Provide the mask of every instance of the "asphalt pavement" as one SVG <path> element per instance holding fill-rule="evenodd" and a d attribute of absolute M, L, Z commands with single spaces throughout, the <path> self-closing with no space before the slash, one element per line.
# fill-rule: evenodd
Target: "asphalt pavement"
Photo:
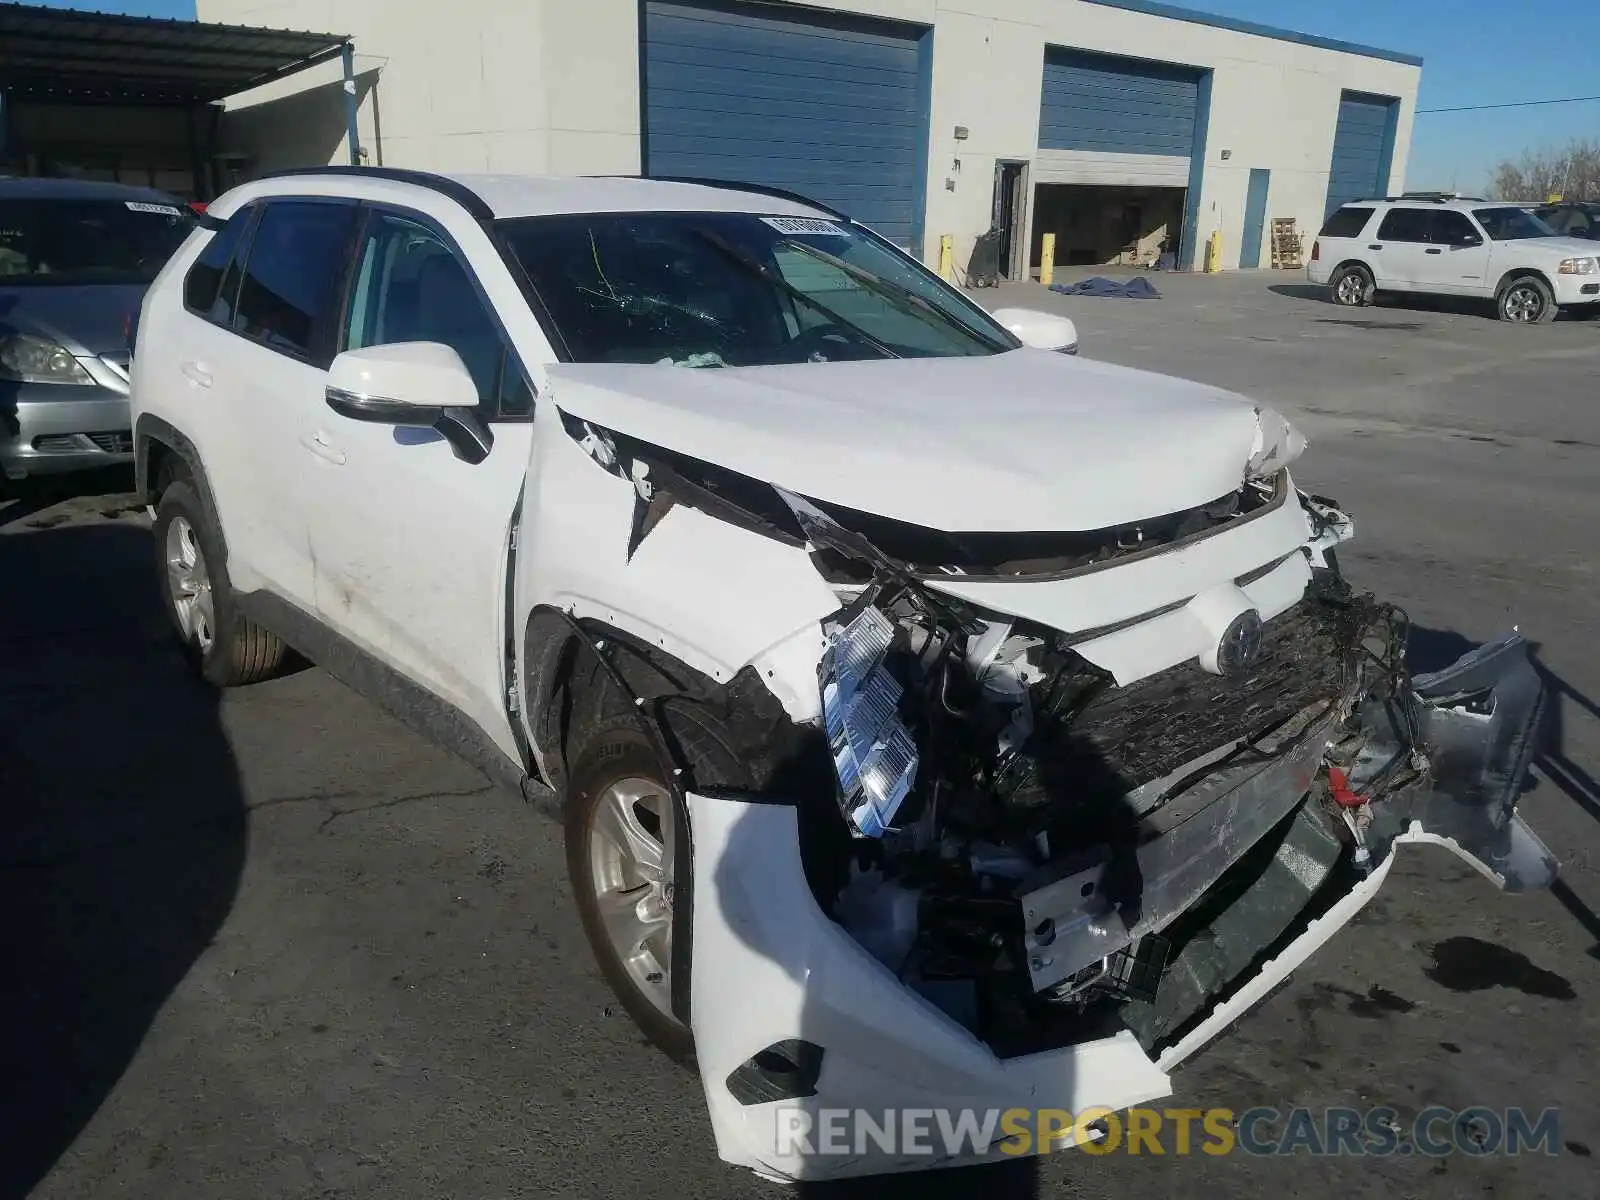
<path fill-rule="evenodd" d="M 313 668 L 221 696 L 193 679 L 166 635 L 147 524 L 116 475 L 0 503 L 0 1065 L 0 1196 L 193 1198 L 615 1196 L 773 1197 L 778 1189 L 717 1162 L 697 1080 L 645 1046 L 592 968 L 571 901 L 557 828 Z M 1084 355 L 1206 380 L 1279 405 L 1312 436 L 1299 481 L 1340 499 L 1357 519 L 1357 541 L 1341 555 L 1348 575 L 1409 610 L 1423 666 L 1516 624 L 1535 642 L 1559 710 L 1523 811 L 1565 863 L 1552 892 L 1507 897 L 1441 850 L 1406 849 L 1381 898 L 1256 1014 L 1175 1075 L 1173 1106 L 1392 1106 L 1405 1117 L 1430 1105 L 1559 1108 L 1560 1153 L 1546 1157 L 1286 1158 L 1061 1154 L 1033 1162 L 801 1192 L 815 1195 L 1047 1197 L 1495 1197 L 1592 1197 L 1600 1110 L 1591 1072 L 1600 1015 L 1600 624 L 1594 597 L 1600 565 L 1600 322 L 1511 329 L 1465 307 L 1335 309 L 1291 275 L 1155 276 L 1161 300 L 1076 299 L 1017 284 L 978 294 L 985 303 L 1047 306 L 1078 321 Z"/>

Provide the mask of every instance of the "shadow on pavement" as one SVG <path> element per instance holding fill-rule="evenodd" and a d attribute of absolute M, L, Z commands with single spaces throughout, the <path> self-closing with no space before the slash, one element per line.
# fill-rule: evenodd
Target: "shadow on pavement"
<path fill-rule="evenodd" d="M 1595 821 L 1600 824 L 1600 782 L 1570 756 L 1569 723 L 1578 716 L 1600 721 L 1600 705 L 1572 685 L 1539 658 L 1537 645 L 1530 643 L 1532 659 L 1547 688 L 1547 702 L 1539 749 L 1533 760 L 1534 770 Z M 1477 644 L 1459 634 L 1412 627 L 1409 651 L 1410 666 L 1415 673 L 1433 670 L 1449 664 Z M 1567 881 L 1558 877 L 1549 891 L 1596 943 L 1588 951 L 1591 957 L 1600 958 L 1600 916 L 1574 892 Z"/>
<path fill-rule="evenodd" d="M 131 494 L 134 484 L 133 471 L 127 467 L 110 467 L 98 471 L 59 476 L 44 476 L 17 481 L 0 480 L 0 528 L 23 524 L 30 528 L 49 528 L 66 520 L 65 516 L 37 516 L 46 510 L 69 500 L 81 501 L 76 507 L 98 511 L 107 516 L 135 507 Z"/>
<path fill-rule="evenodd" d="M 235 764 L 219 721 L 218 694 L 191 672 L 167 628 L 149 532 L 141 527 L 105 523 L 0 536 L 0 942 L 0 1114 L 0 1197 L 24 1196 L 42 1179 L 88 1123 L 126 1070 L 162 1005 L 210 943 L 230 908 L 244 859 L 247 829 Z"/>

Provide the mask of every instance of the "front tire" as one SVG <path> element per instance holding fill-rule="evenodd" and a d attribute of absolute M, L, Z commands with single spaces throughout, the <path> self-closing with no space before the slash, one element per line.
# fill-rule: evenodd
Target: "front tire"
<path fill-rule="evenodd" d="M 1362 307 L 1372 304 L 1375 293 L 1375 282 L 1371 273 L 1366 267 L 1359 264 L 1349 264 L 1339 269 L 1330 282 L 1332 297 L 1335 303 L 1345 307 Z"/>
<path fill-rule="evenodd" d="M 1557 313 L 1557 306 L 1552 291 L 1544 281 L 1534 276 L 1523 276 L 1510 281 L 1502 287 L 1497 298 L 1497 312 L 1500 320 L 1524 324 L 1541 324 L 1553 321 Z"/>
<path fill-rule="evenodd" d="M 188 481 L 178 479 L 165 488 L 157 504 L 153 534 L 163 596 L 170 619 L 188 657 L 205 679 L 221 688 L 257 682 L 272 675 L 282 664 L 286 651 L 285 643 L 238 612 L 213 518 Z"/>
<path fill-rule="evenodd" d="M 645 1037 L 679 1063 L 693 1062 L 693 1031 L 672 1012 L 673 882 L 679 852 L 689 853 L 688 840 L 678 828 L 671 784 L 651 743 L 632 716 L 623 716 L 579 733 L 569 776 L 564 815 L 567 866 L 582 924 L 603 977 Z"/>

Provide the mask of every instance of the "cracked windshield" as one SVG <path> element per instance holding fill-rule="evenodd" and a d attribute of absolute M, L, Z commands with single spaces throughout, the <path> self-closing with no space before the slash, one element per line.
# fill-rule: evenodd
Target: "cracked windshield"
<path fill-rule="evenodd" d="M 844 223 L 813 218 L 726 213 L 629 213 L 530 218 L 503 222 L 508 243 L 538 291 L 574 362 L 661 363 L 698 367 L 741 366 L 886 358 L 988 355 L 1013 348 L 1015 341 L 986 314 L 879 242 Z"/>

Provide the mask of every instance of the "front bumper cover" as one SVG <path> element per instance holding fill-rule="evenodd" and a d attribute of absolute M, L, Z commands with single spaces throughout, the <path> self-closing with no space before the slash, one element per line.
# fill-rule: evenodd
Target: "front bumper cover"
<path fill-rule="evenodd" d="M 1512 635 L 1478 649 L 1444 671 L 1419 677 L 1397 698 L 1364 700 L 1357 711 L 1369 738 L 1349 781 L 1356 788 L 1393 773 L 1398 754 L 1412 779 L 1373 802 L 1363 834 L 1372 866 L 1249 975 L 1231 981 L 1212 1008 L 1153 1059 L 1129 1031 L 1006 1060 L 898 979 L 817 907 L 801 866 L 794 807 L 689 793 L 686 798 L 693 835 L 693 961 L 690 1014 L 711 1119 L 722 1158 L 772 1178 L 796 1180 L 926 1168 L 990 1155 L 969 1147 L 956 1160 L 935 1141 L 926 1154 L 887 1150 L 871 1142 L 846 1155 L 805 1155 L 779 1134 L 797 1107 L 814 1117 L 823 1109 L 890 1110 L 1121 1109 L 1171 1094 L 1168 1073 L 1269 994 L 1361 909 L 1383 884 L 1402 842 L 1444 845 L 1507 891 L 1545 886 L 1555 877 L 1555 859 L 1515 812 L 1542 713 L 1543 689 L 1520 636 Z M 1268 768 L 1206 784 L 1210 797 L 1179 793 L 1195 829 L 1171 828 L 1149 861 L 1145 898 L 1131 927 L 1078 905 L 1079 924 L 1058 925 L 1057 939 L 1097 955 L 1182 912 L 1193 896 L 1309 794 L 1333 727 L 1312 720 L 1290 754 Z M 804 1047 L 804 1078 L 764 1089 L 749 1084 L 773 1062 L 769 1047 Z M 1226 846 L 1218 855 L 1203 854 L 1206 837 Z"/>

